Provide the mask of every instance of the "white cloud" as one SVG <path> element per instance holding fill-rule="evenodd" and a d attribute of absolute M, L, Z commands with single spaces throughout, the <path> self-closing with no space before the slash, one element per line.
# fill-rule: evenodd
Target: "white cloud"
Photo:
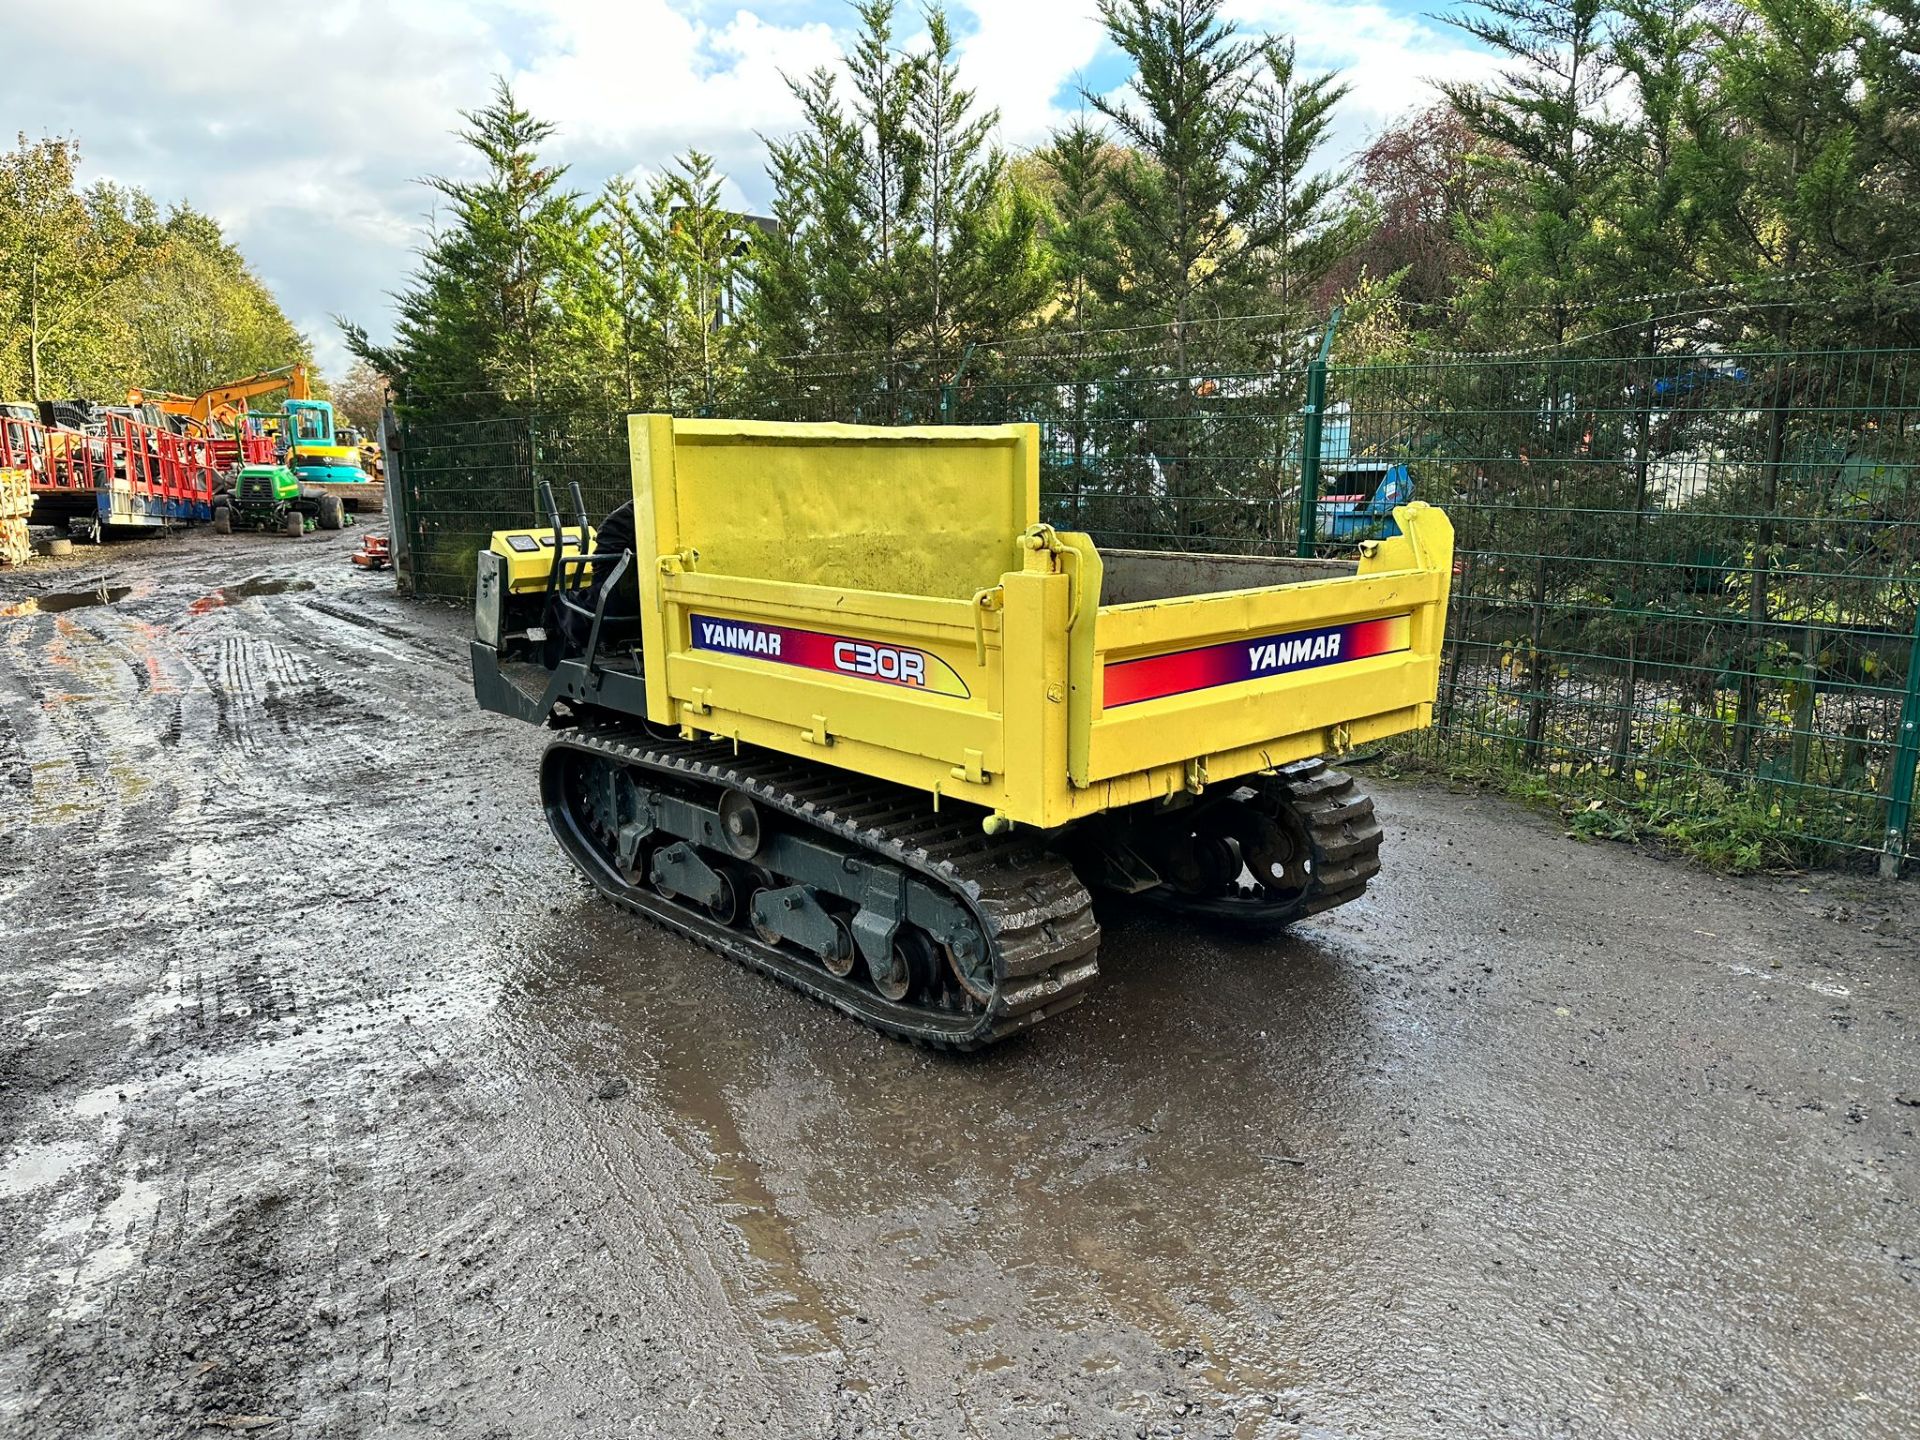
<path fill-rule="evenodd" d="M 536 52 L 511 74 L 516 93 L 529 110 L 559 126 L 554 153 L 576 165 L 576 179 L 591 187 L 609 174 L 659 170 L 692 147 L 708 152 L 731 179 L 731 199 L 752 207 L 765 199 L 763 135 L 784 136 L 799 122 L 799 107 L 786 80 L 837 61 L 839 46 L 833 31 L 822 22 L 776 25 L 743 8 L 717 24 L 667 0 L 583 4 L 555 0 L 527 14 L 537 19 Z"/>
<path fill-rule="evenodd" d="M 1439 100 L 1435 83 L 1491 79 L 1498 67 L 1494 57 L 1456 30 L 1417 12 L 1399 10 L 1373 0 L 1346 0 L 1333 4 L 1308 0 L 1226 0 L 1225 13 L 1246 31 L 1289 35 L 1295 40 L 1300 61 L 1313 69 L 1338 69 L 1353 90 L 1337 114 L 1334 143 L 1340 151 L 1358 149 L 1389 122 Z"/>
<path fill-rule="evenodd" d="M 38 57 L 33 65 L 11 64 L 0 98 L 0 134 L 73 134 L 81 140 L 85 179 L 108 178 L 146 189 L 162 202 L 185 200 L 219 219 L 335 373 L 345 364 L 333 313 L 381 322 L 388 307 L 384 294 L 407 272 L 424 194 L 412 180 L 454 158 L 456 111 L 483 96 L 486 75 L 508 63 L 486 24 L 468 8 L 439 3 L 350 0 L 289 20 L 265 17 L 245 0 L 204 0 L 144 8 L 137 25 L 117 0 L 66 0 L 63 4 L 9 6 L 5 28 L 9 54 Z"/>
<path fill-rule="evenodd" d="M 1076 0 L 969 0 L 965 7 L 978 27 L 962 39 L 958 57 L 962 83 L 975 89 L 981 101 L 1000 110 L 1002 141 L 1014 147 L 1040 144 L 1070 116 L 1055 102 L 1061 90 L 1094 58 L 1104 39 L 1093 5 Z"/>
<path fill-rule="evenodd" d="M 659 170 L 690 146 L 709 151 L 732 178 L 732 202 L 761 210 L 768 197 L 760 135 L 788 134 L 799 115 L 784 78 L 833 62 L 854 14 L 837 0 L 756 0 L 750 5 L 664 0 L 342 0 L 284 16 L 264 16 L 251 0 L 152 0 L 130 24 L 125 0 L 64 0 L 58 4 L 9 4 L 3 34 L 10 63 L 0 95 L 0 135 L 76 134 L 82 142 L 85 176 L 139 185 L 164 202 L 183 199 L 219 218 L 336 374 L 346 359 L 331 317 L 342 313 L 383 334 L 392 321 L 388 293 L 406 282 L 434 200 L 419 176 L 472 173 L 478 162 L 457 140 L 458 112 L 485 104 L 494 74 L 509 76 L 527 107 L 560 127 L 551 149 L 587 191 L 612 174 Z M 1388 118 L 1431 97 L 1425 79 L 1486 74 L 1490 62 L 1447 30 L 1378 2 L 1329 4 L 1298 0 L 1229 0 L 1230 13 L 1248 29 L 1291 31 L 1309 64 L 1342 66 L 1355 86 L 1339 136 L 1350 147 Z M 1112 63 L 1089 0 L 955 0 L 963 80 L 1001 112 L 1004 144 L 1035 144 L 1063 119 L 1063 92 L 1087 66 Z M 911 2 L 899 17 L 903 38 L 921 27 Z"/>

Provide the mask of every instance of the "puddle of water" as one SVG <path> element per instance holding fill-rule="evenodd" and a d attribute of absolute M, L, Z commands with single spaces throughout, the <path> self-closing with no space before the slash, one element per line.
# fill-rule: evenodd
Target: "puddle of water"
<path fill-rule="evenodd" d="M 773 1342 L 784 1355 L 804 1358 L 838 1350 L 839 1316 L 815 1285 L 802 1260 L 799 1245 L 735 1123 L 732 1111 L 718 1085 L 695 1069 L 668 1063 L 660 1068 L 661 1094 L 678 1114 L 703 1131 L 710 1148 L 709 1174 L 724 1196 L 723 1212 L 767 1275 L 767 1292 L 754 1298 L 754 1308 L 765 1319 L 779 1323 L 784 1331 Z"/>
<path fill-rule="evenodd" d="M 26 599 L 0 609 L 0 617 L 14 617 L 38 614 L 57 614 L 77 609 L 117 603 L 131 593 L 131 586 L 108 587 L 103 584 L 92 589 L 43 595 Z"/>
<path fill-rule="evenodd" d="M 235 584 L 221 587 L 191 602 L 188 607 L 189 612 L 196 615 L 203 614 L 245 598 L 315 589 L 315 582 L 307 579 L 255 577 Z"/>
<path fill-rule="evenodd" d="M 71 1173 L 88 1157 L 91 1147 L 79 1141 L 57 1141 L 24 1147 L 0 1167 L 0 1198 L 17 1197 L 53 1184 Z"/>

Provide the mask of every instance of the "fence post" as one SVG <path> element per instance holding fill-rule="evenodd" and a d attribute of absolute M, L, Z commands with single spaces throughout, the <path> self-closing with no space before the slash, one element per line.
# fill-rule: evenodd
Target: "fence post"
<path fill-rule="evenodd" d="M 952 424 L 955 397 L 958 384 L 964 376 L 971 361 L 975 346 L 973 342 L 968 342 L 964 348 L 960 364 L 949 379 L 942 384 L 940 395 L 940 419 L 942 424 Z"/>
<path fill-rule="evenodd" d="M 1915 791 L 1916 768 L 1920 768 L 1920 611 L 1917 610 L 1899 729 L 1895 740 L 1888 826 L 1880 867 L 1881 876 L 1890 880 L 1898 877 L 1906 851 Z"/>
<path fill-rule="evenodd" d="M 540 463 L 537 418 L 530 413 L 525 419 L 525 451 L 530 509 L 537 525 L 543 517 L 540 486 Z"/>
<path fill-rule="evenodd" d="M 1321 461 L 1321 442 L 1328 362 L 1335 332 L 1342 313 L 1342 307 L 1335 307 L 1328 319 L 1317 355 L 1309 364 L 1302 441 L 1300 504 L 1296 552 L 1298 558 L 1311 558 L 1316 540 L 1318 493 Z"/>
<path fill-rule="evenodd" d="M 396 415 L 393 403 L 383 404 L 380 426 L 380 443 L 384 476 L 384 501 L 388 519 L 389 541 L 397 586 L 406 593 L 417 593 L 417 579 L 414 573 L 412 531 L 413 516 L 405 479 L 407 431 Z"/>

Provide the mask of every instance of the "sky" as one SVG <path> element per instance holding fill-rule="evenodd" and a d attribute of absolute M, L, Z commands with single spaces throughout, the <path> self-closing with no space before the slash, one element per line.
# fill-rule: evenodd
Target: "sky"
<path fill-rule="evenodd" d="M 219 220 L 315 347 L 321 367 L 337 376 L 348 363 L 335 315 L 364 324 L 377 339 L 391 334 L 392 292 L 404 286 L 433 213 L 421 176 L 473 174 L 476 159 L 458 143 L 459 113 L 485 104 L 494 76 L 507 77 L 528 109 L 559 127 L 549 151 L 589 193 L 614 173 L 646 177 L 692 146 L 713 154 L 729 177 L 730 202 L 759 213 L 769 200 L 761 135 L 784 136 L 797 126 L 797 108 L 783 79 L 834 62 L 855 18 L 844 0 L 340 0 L 271 13 L 250 0 L 143 0 L 134 24 L 125 0 L 0 0 L 0 27 L 10 52 L 35 61 L 11 66 L 0 94 L 0 136 L 74 136 L 83 150 L 82 177 L 139 186 L 163 202 L 185 200 Z M 1391 120 L 1434 99 L 1432 81 L 1489 75 L 1491 58 L 1424 12 L 1444 7 L 1398 0 L 1226 0 L 1226 12 L 1247 32 L 1292 34 L 1307 65 L 1342 70 L 1354 89 L 1338 116 L 1333 153 L 1348 155 Z M 1081 88 L 1104 94 L 1124 84 L 1128 68 L 1100 31 L 1092 0 L 950 0 L 963 80 L 1001 113 L 1000 141 L 1011 148 L 1033 145 L 1080 109 Z M 911 0 L 901 6 L 904 44 L 921 28 Z"/>

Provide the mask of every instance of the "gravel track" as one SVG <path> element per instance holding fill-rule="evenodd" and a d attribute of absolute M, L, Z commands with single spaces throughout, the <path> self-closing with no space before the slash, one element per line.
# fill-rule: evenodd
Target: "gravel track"
<path fill-rule="evenodd" d="M 354 534 L 133 541 L 0 580 L 0 1436 L 1230 1436 L 1258 1440 L 1451 1436 L 1902 1437 L 1920 1433 L 1919 908 L 1911 888 L 1846 877 L 1727 881 L 1638 851 L 1570 842 L 1549 820 L 1486 797 L 1381 785 L 1386 866 L 1367 897 L 1268 947 L 1224 943 L 1131 909 L 1105 914 L 1100 984 L 1079 1009 L 981 1057 L 953 1059 L 895 1043 L 602 903 L 563 863 L 534 804 L 539 733 L 473 707 L 459 608 L 408 602 L 346 563 Z"/>

